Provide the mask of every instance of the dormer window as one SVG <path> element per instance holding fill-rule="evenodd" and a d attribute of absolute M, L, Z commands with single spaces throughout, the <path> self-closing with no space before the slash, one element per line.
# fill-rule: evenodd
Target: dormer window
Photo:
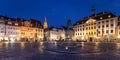
<path fill-rule="evenodd" d="M 18 26 L 18 23 L 15 23 L 16 26 Z"/>
<path fill-rule="evenodd" d="M 111 16 L 112 15 L 108 15 L 109 19 Z"/>
<path fill-rule="evenodd" d="M 101 16 L 100 19 L 103 19 Z"/>

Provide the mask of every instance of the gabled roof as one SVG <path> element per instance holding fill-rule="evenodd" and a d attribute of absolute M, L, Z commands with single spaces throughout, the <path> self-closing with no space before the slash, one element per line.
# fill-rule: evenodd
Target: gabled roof
<path fill-rule="evenodd" d="M 94 14 L 90 16 L 84 18 L 77 21 L 74 25 L 86 23 L 85 22 L 90 18 L 100 21 L 99 20 L 107 19 L 110 18 L 117 17 L 117 16 L 110 12 L 99 12 L 101 13 Z M 109 18 L 109 16 L 110 16 L 110 17 Z"/>

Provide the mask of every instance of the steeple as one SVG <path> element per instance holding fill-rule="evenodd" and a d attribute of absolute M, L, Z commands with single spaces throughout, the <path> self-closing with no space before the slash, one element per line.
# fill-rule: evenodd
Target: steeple
<path fill-rule="evenodd" d="M 48 23 L 47 25 L 46 16 L 44 19 L 44 29 L 48 28 Z"/>

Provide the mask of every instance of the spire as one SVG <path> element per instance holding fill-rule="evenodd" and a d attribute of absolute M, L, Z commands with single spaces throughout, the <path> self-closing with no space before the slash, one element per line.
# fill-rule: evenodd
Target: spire
<path fill-rule="evenodd" d="M 44 21 L 44 29 L 48 28 L 48 26 L 47 21 L 45 16 Z"/>

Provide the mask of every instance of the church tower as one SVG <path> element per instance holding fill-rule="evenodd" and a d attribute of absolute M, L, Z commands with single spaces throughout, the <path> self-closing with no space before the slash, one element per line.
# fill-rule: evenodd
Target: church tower
<path fill-rule="evenodd" d="M 44 29 L 48 28 L 48 23 L 47 25 L 46 16 L 44 19 Z"/>

